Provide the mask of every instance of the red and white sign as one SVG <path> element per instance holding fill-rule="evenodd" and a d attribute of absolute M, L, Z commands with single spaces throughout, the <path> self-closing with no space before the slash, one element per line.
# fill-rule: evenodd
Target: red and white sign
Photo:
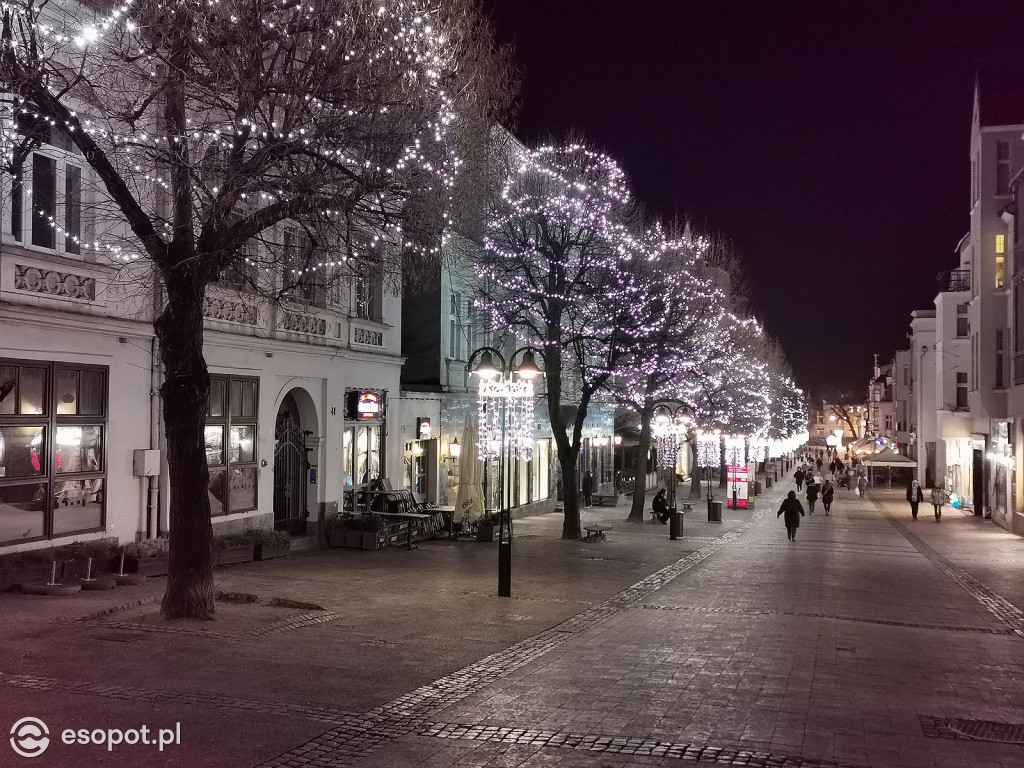
<path fill-rule="evenodd" d="M 360 419 L 375 419 L 380 417 L 381 413 L 381 399 L 379 394 L 375 392 L 364 392 L 359 394 L 356 404 L 356 411 Z"/>
<path fill-rule="evenodd" d="M 747 508 L 749 506 L 748 483 L 749 474 L 747 465 L 727 465 L 727 507 Z"/>

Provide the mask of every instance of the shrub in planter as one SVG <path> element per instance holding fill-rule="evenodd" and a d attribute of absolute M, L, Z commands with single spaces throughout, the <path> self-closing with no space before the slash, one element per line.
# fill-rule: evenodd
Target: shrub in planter
<path fill-rule="evenodd" d="M 252 540 L 242 535 L 226 535 L 214 537 L 213 550 L 213 566 L 219 566 L 253 561 L 254 548 Z"/>
<path fill-rule="evenodd" d="M 0 592 L 17 587 L 21 583 L 33 581 L 48 581 L 51 574 L 52 563 L 56 557 L 53 549 L 45 549 L 16 553 L 0 556 Z M 58 564 L 58 579 L 60 576 L 60 565 Z"/>
<path fill-rule="evenodd" d="M 351 515 L 342 516 L 338 515 L 332 515 L 325 520 L 325 531 L 328 545 L 332 547 L 346 547 L 346 529 L 345 524 Z"/>
<path fill-rule="evenodd" d="M 479 519 L 477 527 L 477 541 L 492 542 L 496 540 L 496 536 L 499 526 L 499 519 L 497 515 L 488 513 Z"/>
<path fill-rule="evenodd" d="M 91 575 L 95 576 L 99 572 L 107 568 L 111 557 L 117 546 L 112 541 L 96 541 L 92 542 L 76 542 L 58 547 L 54 550 L 57 560 L 61 562 L 59 573 L 66 582 L 74 579 L 83 578 L 89 573 L 89 560 L 92 558 Z"/>
<path fill-rule="evenodd" d="M 124 573 L 133 573 L 145 576 L 158 576 L 167 575 L 169 568 L 169 540 L 164 537 L 128 543 L 114 553 L 109 566 L 112 572 L 117 573 L 121 567 L 121 555 L 123 555 Z"/>
<path fill-rule="evenodd" d="M 267 528 L 259 528 L 246 531 L 244 536 L 253 543 L 253 549 L 254 559 L 258 561 L 287 556 L 290 551 L 291 537 L 285 532 Z"/>

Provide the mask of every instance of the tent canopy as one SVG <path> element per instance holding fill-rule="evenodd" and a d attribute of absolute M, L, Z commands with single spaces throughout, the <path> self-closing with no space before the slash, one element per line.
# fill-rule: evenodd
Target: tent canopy
<path fill-rule="evenodd" d="M 877 453 L 869 455 L 861 459 L 861 463 L 866 466 L 907 467 L 918 467 L 917 462 L 894 451 L 888 446 Z"/>

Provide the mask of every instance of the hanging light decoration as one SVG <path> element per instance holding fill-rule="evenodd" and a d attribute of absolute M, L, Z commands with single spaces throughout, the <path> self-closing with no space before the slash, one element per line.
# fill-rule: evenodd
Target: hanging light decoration
<path fill-rule="evenodd" d="M 700 468 L 710 468 L 717 467 L 720 461 L 721 439 L 720 432 L 716 430 L 711 431 L 697 430 L 696 434 L 697 446 L 697 463 Z"/>
<path fill-rule="evenodd" d="M 725 438 L 725 452 L 726 464 L 732 466 L 737 466 L 745 463 L 745 452 L 746 442 L 745 435 L 727 435 Z"/>
<path fill-rule="evenodd" d="M 478 407 L 480 436 L 478 454 L 481 460 L 499 459 L 504 445 L 515 458 L 530 461 L 533 455 L 534 389 L 532 380 L 508 381 L 504 379 L 485 379 L 480 382 L 478 394 Z M 506 423 L 503 435 L 502 422 L 502 407 L 506 408 Z"/>

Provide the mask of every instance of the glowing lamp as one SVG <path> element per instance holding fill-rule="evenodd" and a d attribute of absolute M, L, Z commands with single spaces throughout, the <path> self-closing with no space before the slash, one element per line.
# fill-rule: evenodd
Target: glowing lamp
<path fill-rule="evenodd" d="M 495 364 L 492 355 L 490 351 L 485 350 L 481 356 L 480 360 L 476 367 L 472 372 L 484 379 L 490 380 L 496 378 L 500 373 Z"/>
<path fill-rule="evenodd" d="M 461 455 L 461 445 L 456 437 L 449 445 L 449 456 L 453 459 L 458 459 Z"/>
<path fill-rule="evenodd" d="M 537 366 L 535 356 L 532 350 L 528 350 L 524 353 L 523 358 L 518 370 L 520 377 L 529 381 L 544 374 Z"/>

